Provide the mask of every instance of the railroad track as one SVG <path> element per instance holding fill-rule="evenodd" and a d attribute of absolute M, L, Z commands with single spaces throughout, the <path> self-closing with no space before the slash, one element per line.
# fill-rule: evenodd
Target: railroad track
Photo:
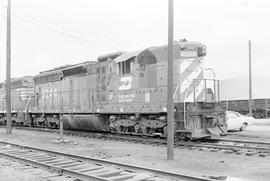
<path fill-rule="evenodd" d="M 233 149 L 236 153 L 244 149 L 250 151 L 245 154 L 249 156 L 259 154 L 259 156 L 270 156 L 270 142 L 259 142 L 247 140 L 226 139 L 207 139 L 204 141 L 208 141 L 210 144 L 214 144 L 218 146 L 220 146 L 219 145 L 233 148 Z"/>
<path fill-rule="evenodd" d="M 187 175 L 173 173 L 154 169 L 115 162 L 95 158 L 78 156 L 64 153 L 21 145 L 5 142 L 0 142 L 0 155 L 4 157 L 38 167 L 44 168 L 51 171 L 56 173 L 48 176 L 49 179 L 58 180 L 66 178 L 69 180 L 77 180 L 114 181 L 138 181 L 142 180 L 147 181 L 171 181 L 175 180 L 196 181 L 210 181 L 214 179 L 199 177 L 195 177 Z"/>
<path fill-rule="evenodd" d="M 254 156 L 265 157 L 270 158 L 270 142 L 258 142 L 243 140 L 216 139 L 204 139 L 206 140 L 194 141 L 189 141 L 175 140 L 175 148 L 186 148 L 190 150 L 195 150 L 215 152 L 223 152 L 227 154 L 233 154 L 250 156 Z M 80 131 L 75 131 L 65 130 L 63 134 L 67 135 L 92 138 L 97 139 L 121 141 L 151 145 L 162 146 L 166 146 L 167 143 L 165 139 L 156 138 L 150 137 L 143 137 L 132 135 L 125 135 L 106 133 L 100 133 Z M 55 129 L 49 129 L 29 127 L 15 127 L 16 129 L 20 129 L 34 131 L 38 131 L 54 133 L 58 133 L 59 131 Z"/>
<path fill-rule="evenodd" d="M 198 143 L 197 147 L 201 147 L 198 149 L 203 150 L 208 150 L 212 152 L 216 152 L 221 151 L 228 154 L 233 154 L 251 156 L 255 156 L 266 157 L 270 158 L 270 143 L 258 142 L 245 141 L 235 140 L 215 139 L 214 139 L 203 140 L 209 142 L 202 142 Z M 192 146 L 191 144 L 191 148 L 192 150 Z"/>

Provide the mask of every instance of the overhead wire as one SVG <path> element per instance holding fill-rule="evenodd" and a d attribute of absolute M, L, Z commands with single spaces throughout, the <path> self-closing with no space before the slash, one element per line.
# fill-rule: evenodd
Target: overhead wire
<path fill-rule="evenodd" d="M 89 40 L 73 34 L 64 32 L 48 26 L 41 24 L 26 18 L 20 16 L 15 14 L 12 14 L 12 16 L 20 20 L 41 28 L 61 35 L 64 36 L 81 41 L 88 43 L 93 44 L 97 46 L 103 47 L 119 51 L 121 51 L 121 49 L 107 45 L 93 41 Z"/>
<path fill-rule="evenodd" d="M 16 14 L 12 13 L 12 16 L 20 20 L 41 28 L 61 35 L 64 36 L 81 41 L 85 42 L 86 43 L 94 44 L 94 45 L 111 49 L 118 51 L 123 51 L 122 49 L 100 43 L 86 39 L 76 35 L 69 33 L 64 32 L 48 26 L 41 24 L 27 18 L 25 18 Z M 243 58 L 247 55 L 244 53 L 239 54 L 234 56 L 214 56 L 216 55 L 210 56 L 206 59 L 211 62 L 214 61 L 218 60 L 216 59 L 223 60 L 228 60 L 238 58 L 240 57 Z M 2 15 L 4 15 L 4 13 L 0 13 Z"/>

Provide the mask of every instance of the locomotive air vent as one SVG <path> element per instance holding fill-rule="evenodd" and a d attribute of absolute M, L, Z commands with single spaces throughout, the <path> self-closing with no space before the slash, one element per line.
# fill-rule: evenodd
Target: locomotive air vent
<path fill-rule="evenodd" d="M 64 77 L 76 75 L 81 74 L 83 74 L 87 72 L 86 68 L 82 67 L 84 66 L 78 66 L 80 67 L 75 67 L 73 68 L 62 70 L 63 76 Z"/>

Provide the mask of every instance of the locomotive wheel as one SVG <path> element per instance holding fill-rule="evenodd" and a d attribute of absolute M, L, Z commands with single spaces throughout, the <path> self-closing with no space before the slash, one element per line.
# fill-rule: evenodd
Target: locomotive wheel
<path fill-rule="evenodd" d="M 146 126 L 139 124 L 137 124 L 133 126 L 134 131 L 131 132 L 134 133 L 138 135 L 146 135 L 147 133 L 147 127 L 144 127 Z"/>
<path fill-rule="evenodd" d="M 118 126 L 117 129 L 117 133 L 119 133 L 123 132 L 123 128 L 124 130 L 123 126 Z"/>
<path fill-rule="evenodd" d="M 147 127 L 143 127 L 141 130 L 141 132 L 143 135 L 147 135 L 148 130 Z"/>
<path fill-rule="evenodd" d="M 123 127 L 123 128 L 122 132 L 127 133 L 129 132 L 129 128 L 127 127 Z"/>
<path fill-rule="evenodd" d="M 246 130 L 248 124 L 247 123 L 243 123 L 239 130 L 242 131 Z"/>
<path fill-rule="evenodd" d="M 132 133 L 136 133 L 136 130 L 134 126 L 132 126 L 129 128 L 129 132 Z"/>
<path fill-rule="evenodd" d="M 150 135 L 154 135 L 155 133 L 155 128 L 149 128 L 148 134 Z"/>

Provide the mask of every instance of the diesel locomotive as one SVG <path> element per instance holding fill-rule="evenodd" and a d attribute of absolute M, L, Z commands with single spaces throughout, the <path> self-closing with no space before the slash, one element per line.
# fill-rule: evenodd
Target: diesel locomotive
<path fill-rule="evenodd" d="M 41 72 L 37 75 L 32 77 L 27 76 L 12 81 L 12 120 L 14 124 L 21 124 L 29 126 L 57 128 L 61 118 L 64 122 L 64 128 L 89 131 L 99 131 L 129 134 L 166 136 L 167 116 L 167 45 L 153 47 L 131 52 L 117 52 L 100 56 L 95 60 L 72 65 L 68 65 Z M 174 65 L 173 74 L 175 125 L 176 136 L 183 137 L 199 138 L 213 136 L 218 136 L 226 133 L 226 124 L 223 108 L 213 101 L 213 89 L 204 77 L 203 60 L 206 54 L 206 47 L 202 43 L 185 41 L 174 41 Z M 5 93 L 5 82 L 0 85 L 0 106 L 1 122 L 6 122 Z"/>

